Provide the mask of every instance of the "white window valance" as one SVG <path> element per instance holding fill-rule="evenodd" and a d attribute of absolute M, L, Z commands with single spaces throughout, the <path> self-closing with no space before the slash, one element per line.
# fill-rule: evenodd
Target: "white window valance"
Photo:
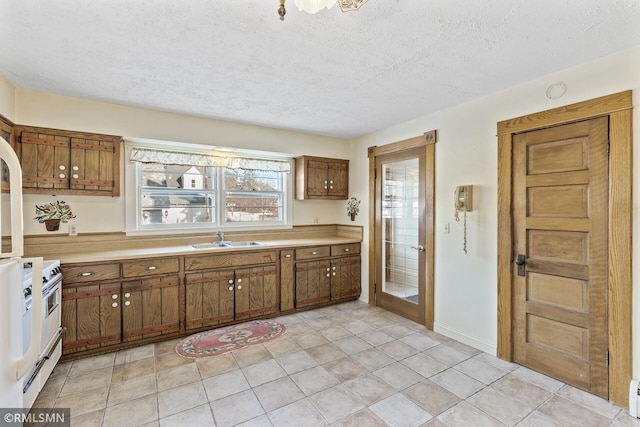
<path fill-rule="evenodd" d="M 131 149 L 130 157 L 130 161 L 142 163 L 154 163 L 170 165 L 209 167 L 222 167 L 234 169 L 286 172 L 290 172 L 291 168 L 291 162 L 285 160 L 263 159 L 243 157 L 221 156 L 212 154 L 181 152 L 135 147 Z"/>

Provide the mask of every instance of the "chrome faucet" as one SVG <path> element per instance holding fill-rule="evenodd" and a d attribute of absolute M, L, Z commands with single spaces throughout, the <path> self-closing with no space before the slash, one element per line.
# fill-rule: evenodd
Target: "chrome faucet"
<path fill-rule="evenodd" d="M 224 233 L 220 230 L 216 232 L 220 242 L 223 242 L 224 240 Z"/>

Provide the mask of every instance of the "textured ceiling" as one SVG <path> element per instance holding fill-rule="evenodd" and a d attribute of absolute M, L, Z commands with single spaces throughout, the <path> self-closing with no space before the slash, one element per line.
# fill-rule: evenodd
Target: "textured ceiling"
<path fill-rule="evenodd" d="M 380 129 L 640 44 L 640 0 L 371 0 L 357 12 L 341 13 L 338 7 L 311 16 L 297 10 L 292 0 L 288 0 L 286 20 L 280 21 L 277 15 L 278 0 L 0 0 L 0 71 L 17 87 L 95 100 L 345 138 L 352 138 Z"/>

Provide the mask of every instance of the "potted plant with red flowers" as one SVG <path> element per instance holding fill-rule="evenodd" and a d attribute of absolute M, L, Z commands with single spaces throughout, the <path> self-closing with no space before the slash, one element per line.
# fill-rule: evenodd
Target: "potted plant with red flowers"
<path fill-rule="evenodd" d="M 36 216 L 34 219 L 41 223 L 45 224 L 47 231 L 57 231 L 61 222 L 66 224 L 70 219 L 77 218 L 72 212 L 70 206 L 63 201 L 56 201 L 42 205 L 36 205 Z"/>

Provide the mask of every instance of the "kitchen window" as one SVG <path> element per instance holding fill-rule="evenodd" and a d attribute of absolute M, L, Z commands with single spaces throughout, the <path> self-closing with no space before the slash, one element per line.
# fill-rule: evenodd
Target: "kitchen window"
<path fill-rule="evenodd" d="M 242 230 L 260 228 L 287 228 L 291 226 L 292 185 L 291 158 L 258 156 L 248 152 L 237 153 L 204 151 L 201 147 L 192 151 L 172 151 L 161 146 L 155 147 L 141 146 L 127 143 L 128 164 L 126 170 L 128 186 L 126 206 L 127 210 L 127 234 L 144 234 L 198 232 L 205 232 L 222 229 L 231 230 Z"/>

